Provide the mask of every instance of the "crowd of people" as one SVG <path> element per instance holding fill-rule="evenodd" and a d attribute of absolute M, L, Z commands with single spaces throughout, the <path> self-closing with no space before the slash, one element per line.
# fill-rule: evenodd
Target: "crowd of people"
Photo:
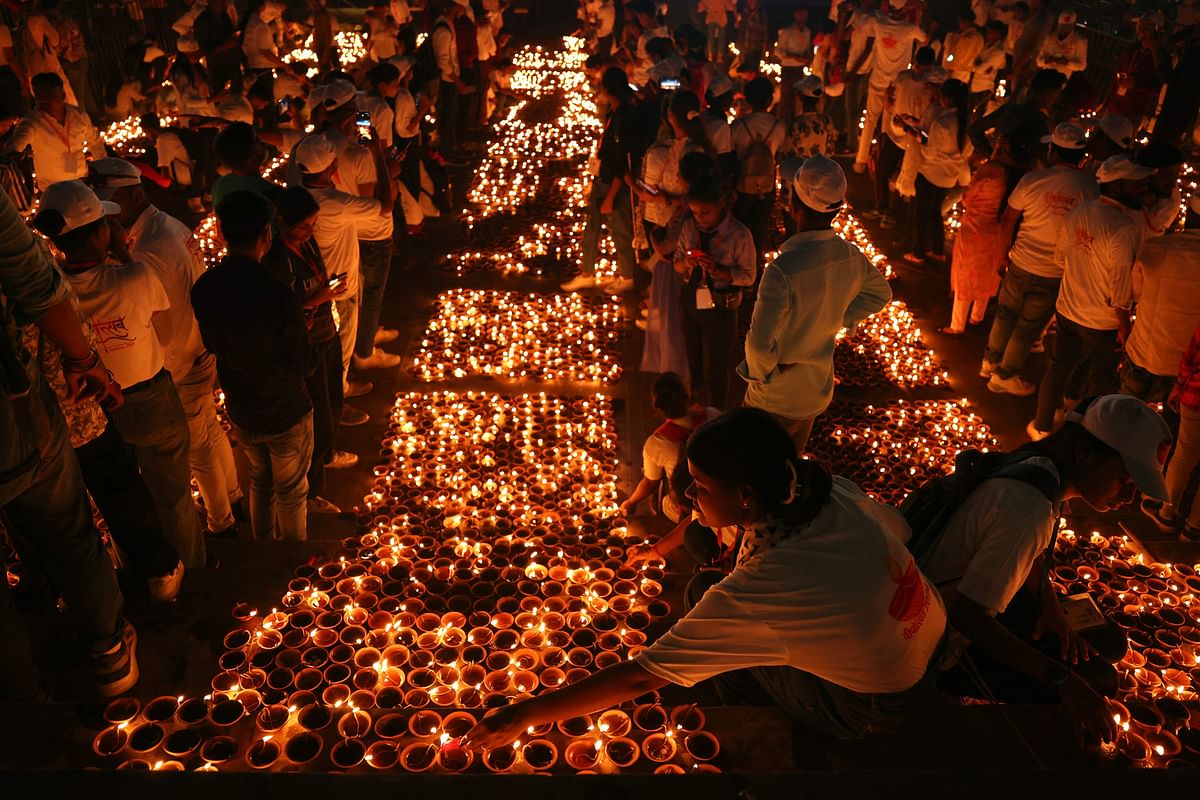
<path fill-rule="evenodd" d="M 1161 527 L 1200 540 L 1200 507 L 1187 497 L 1200 456 L 1200 308 L 1192 275 L 1200 199 L 1185 202 L 1178 184 L 1197 107 L 1176 91 L 1194 56 L 1194 18 L 1145 12 L 1102 97 L 1075 12 L 1031 0 L 967 3 L 945 28 L 918 0 L 841 0 L 822 18 L 800 5 L 776 29 L 758 0 L 689 2 L 690 21 L 669 27 L 667 3 L 581 0 L 578 10 L 601 132 L 592 158 L 579 272 L 562 290 L 639 294 L 643 371 L 654 373 L 653 405 L 664 421 L 645 442 L 643 478 L 620 510 L 631 515 L 649 498 L 675 525 L 659 542 L 630 554 L 632 563 L 685 546 L 703 566 L 687 588 L 687 614 L 636 658 L 557 691 L 492 711 L 466 738 L 468 746 L 505 746 L 528 727 L 606 707 L 670 683 L 688 686 L 711 678 L 726 702 L 772 702 L 806 725 L 842 738 L 897 728 L 928 704 L 932 691 L 1060 703 L 1082 732 L 1108 739 L 1123 635 L 1110 628 L 1084 637 L 1072 631 L 1046 574 L 1062 503 L 1076 498 L 1103 513 L 1142 497 L 1142 509 Z M 244 9 L 227 0 L 197 0 L 175 25 L 176 42 L 138 42 L 105 116 L 139 115 L 146 155 L 109 156 L 68 62 L 72 39 L 50 23 L 57 8 L 44 0 L 20 27 L 41 51 L 0 44 L 10 79 L 34 104 L 9 118 L 5 150 L 38 202 L 26 225 L 16 185 L 0 201 L 0 503 L 21 556 L 45 570 L 77 627 L 98 692 L 113 697 L 137 684 L 137 639 L 88 503 L 89 494 L 131 570 L 161 602 L 177 596 L 187 570 L 205 566 L 205 536 L 247 534 L 259 539 L 305 539 L 310 515 L 340 510 L 323 496 L 327 471 L 357 463 L 338 443 L 338 429 L 369 420 L 346 400 L 374 391 L 368 374 L 401 361 L 382 347 L 400 335 L 379 323 L 390 272 L 407 266 L 396 243 L 421 233 L 424 216 L 451 212 L 447 171 L 484 147 L 478 133 L 514 99 L 502 0 L 434 0 L 417 12 L 402 0 L 373 4 L 363 17 L 365 56 L 343 65 L 334 39 L 339 25 L 321 0 L 310 0 L 301 20 L 277 0 Z M 992 392 L 1039 396 L 1028 444 L 1008 454 L 961 453 L 956 472 L 893 510 L 803 455 L 815 422 L 834 398 L 836 336 L 887 306 L 892 293 L 879 269 L 833 226 L 848 204 L 849 179 L 838 158 L 872 191 L 862 217 L 909 233 L 907 263 L 945 271 L 954 297 L 946 335 L 960 335 L 999 298 L 980 373 Z M 5 697 L 47 697 L 6 586 L 0 584 L 1 684 Z M 225 255 L 209 268 L 188 224 L 150 201 L 164 187 L 197 216 L 212 209 Z M 213 394 L 217 386 L 250 475 L 247 504 Z M 1054 336 L 1040 385 L 1022 371 L 1049 331 Z M 962 212 L 948 259 L 944 219 L 955 201 Z M 271 154 L 288 155 L 279 183 L 264 176 Z M 610 239 L 615 276 L 600 268 Z"/>

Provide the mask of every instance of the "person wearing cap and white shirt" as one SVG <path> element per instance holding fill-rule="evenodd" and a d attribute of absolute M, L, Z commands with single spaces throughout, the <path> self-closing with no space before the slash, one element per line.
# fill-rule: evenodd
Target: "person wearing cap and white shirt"
<path fill-rule="evenodd" d="M 1134 261 L 1144 239 L 1145 228 L 1140 222 L 1147 180 L 1154 170 L 1136 164 L 1123 154 L 1104 161 L 1097 175 L 1102 196 L 1079 204 L 1064 218 L 1055 254 L 1055 261 L 1064 271 L 1056 308 L 1057 334 L 1039 393 L 1036 418 L 1027 428 L 1031 438 L 1041 438 L 1052 430 L 1070 378 L 1079 369 L 1085 377 L 1081 398 L 1116 390 L 1119 350 L 1128 337 L 1133 296 L 1132 277 Z"/>
<path fill-rule="evenodd" d="M 361 258 L 359 243 L 360 232 L 379 227 L 384 216 L 390 222 L 394 198 L 391 181 L 378 181 L 374 187 L 374 196 L 366 197 L 348 193 L 335 187 L 333 177 L 339 162 L 336 146 L 328 132 L 304 138 L 295 149 L 292 154 L 301 179 L 299 183 L 310 191 L 321 207 L 314 231 L 314 238 L 331 275 L 346 273 L 343 296 L 334 302 L 339 315 L 344 371 L 348 370 L 357 339 L 362 291 L 360 268 Z M 368 147 L 379 166 L 386 172 L 377 137 L 373 137 Z"/>
<path fill-rule="evenodd" d="M 888 0 L 889 13 L 877 15 L 868 45 L 872 58 L 866 103 L 866 114 L 857 149 L 854 170 L 860 173 L 865 171 L 871 143 L 884 110 L 886 93 L 899 74 L 908 67 L 912 59 L 914 46 L 925 42 L 929 36 L 920 27 L 906 18 L 905 7 L 908 0 Z"/>
<path fill-rule="evenodd" d="M 996 699 L 1005 702 L 1061 702 L 1074 724 L 1095 737 L 1111 740 L 1114 731 L 1112 712 L 1101 694 L 1115 692 L 1118 678 L 1111 664 L 1125 655 L 1127 645 L 1124 634 L 1113 626 L 1078 635 L 1071 630 L 1042 560 L 1052 550 L 1062 501 L 1080 500 L 1101 514 L 1130 503 L 1136 490 L 1153 499 L 1167 496 L 1161 465 L 1172 438 L 1166 422 L 1140 400 L 1126 395 L 1107 395 L 1070 414 L 1061 429 L 1043 441 L 1027 444 L 1008 456 L 1030 478 L 998 477 L 983 480 L 953 513 L 930 551 L 920 559 L 920 570 L 939 588 L 945 601 L 951 628 L 951 663 L 965 651 Z M 938 688 L 977 697 L 978 686 L 957 666 L 944 673 Z"/>
<path fill-rule="evenodd" d="M 950 78 L 957 79 L 968 85 L 973 75 L 975 59 L 981 54 L 984 48 L 984 38 L 976 25 L 974 12 L 964 8 L 957 13 L 957 29 L 946 34 L 942 55 L 942 66 Z"/>
<path fill-rule="evenodd" d="M 1050 68 L 1060 71 L 1069 78 L 1074 73 L 1083 71 L 1087 65 L 1087 54 L 1088 46 L 1087 39 L 1075 30 L 1077 15 L 1071 11 L 1065 11 L 1059 14 L 1057 28 L 1045 37 L 1038 52 L 1036 61 L 1038 68 Z"/>
<path fill-rule="evenodd" d="M 1200 283 L 1200 197 L 1192 195 L 1184 231 L 1147 239 L 1139 251 L 1134 266 L 1132 282 L 1137 311 L 1120 369 L 1121 391 L 1151 403 L 1165 401 L 1174 386 L 1178 369 L 1192 333 L 1200 324 L 1200 305 L 1197 288 Z"/>
<path fill-rule="evenodd" d="M 68 102 L 62 79 L 56 73 L 42 73 L 32 78 L 34 109 L 18 123 L 4 147 L 4 153 L 19 153 L 30 147 L 33 152 L 33 161 L 37 187 L 43 191 L 52 184 L 61 181 L 83 178 L 87 175 L 87 156 L 103 156 L 107 152 L 97 129 L 86 112 Z"/>
<path fill-rule="evenodd" d="M 781 79 L 782 95 L 778 110 L 779 117 L 786 123 L 790 123 L 794 117 L 795 101 L 794 94 L 787 89 L 804 77 L 804 67 L 812 63 L 813 56 L 812 33 L 808 25 L 808 7 L 796 6 L 792 13 L 792 24 L 782 27 L 778 30 L 775 48 L 775 56 L 781 66 Z"/>
<path fill-rule="evenodd" d="M 736 371 L 747 382 L 745 405 L 766 410 L 782 422 L 792 436 L 799 452 L 803 454 L 815 418 L 825 411 L 833 397 L 833 355 L 836 337 L 842 328 L 851 327 L 885 307 L 893 295 L 881 273 L 854 245 L 837 236 L 830 226 L 846 200 L 846 179 L 841 167 L 826 156 L 816 155 L 806 160 L 792 180 L 798 233 L 782 245 L 778 257 L 764 269 L 745 347 L 746 357 Z"/>
<path fill-rule="evenodd" d="M 1089 158 L 1084 170 L 1094 176 L 1102 163 L 1112 156 L 1129 153 L 1132 145 L 1133 128 L 1129 120 L 1117 114 L 1110 114 L 1098 119 L 1090 137 Z"/>
<path fill-rule="evenodd" d="M 458 18 L 465 12 L 466 0 L 442 0 L 442 13 L 434 22 L 429 34 L 439 73 L 436 89 L 437 107 L 436 111 L 437 129 L 440 145 L 454 158 L 459 144 L 457 130 L 458 108 L 461 101 L 460 95 L 466 94 L 470 89 L 462 80 L 457 47 L 455 25 Z"/>
<path fill-rule="evenodd" d="M 1008 254 L 1008 265 L 998 294 L 998 307 L 989 335 L 979 375 L 989 379 L 988 388 L 994 392 L 1026 396 L 1038 391 L 1036 386 L 1023 380 L 1019 374 L 1032 347 L 1053 317 L 1062 278 L 1062 268 L 1054 258 L 1065 215 L 1079 204 L 1100 196 L 1096 179 L 1079 169 L 1087 153 L 1088 140 L 1082 128 L 1072 123 L 1061 123 L 1048 138 L 1051 166 L 1030 172 L 1020 179 L 1010 195 L 1002 223 L 1009 232 L 1017 228 L 1016 238 Z"/>
<path fill-rule="evenodd" d="M 986 112 L 988 104 L 994 95 L 999 73 L 1006 68 L 1007 62 L 1004 43 L 1006 34 L 1006 27 L 1003 22 L 993 20 L 984 27 L 984 47 L 972 63 L 969 87 L 972 108 L 975 116 L 983 116 Z"/>
<path fill-rule="evenodd" d="M 64 257 L 61 267 L 79 301 L 79 307 L 95 334 L 104 362 L 122 389 L 126 403 L 109 411 L 124 440 L 133 447 L 167 535 L 187 570 L 205 566 L 205 545 L 190 486 L 188 421 L 170 373 L 166 368 L 166 350 L 163 343 L 164 315 L 172 305 L 161 280 L 147 264 L 131 260 L 113 216 L 121 211 L 117 204 L 102 200 L 82 181 L 65 181 L 50 185 L 43 195 L 34 227 L 51 238 Z"/>
<path fill-rule="evenodd" d="M 817 109 L 818 104 L 824 93 L 823 83 L 820 77 L 812 74 L 795 82 L 791 88 L 800 101 L 803 111 L 792 120 L 789 131 L 789 138 L 782 149 L 794 156 L 807 157 L 815 155 L 831 155 L 833 148 L 833 140 L 836 130 L 831 116 Z"/>
<path fill-rule="evenodd" d="M 156 317 L 156 329 L 165 349 L 164 363 L 174 382 L 186 415 L 189 433 L 189 462 L 204 501 L 208 531 L 215 533 L 229 531 L 236 526 L 233 508 L 243 498 L 231 446 L 218 418 L 213 395 L 216 374 L 215 360 L 205 349 L 189 298 L 195 281 L 206 271 L 205 262 L 189 227 L 150 203 L 143 189 L 141 172 L 136 166 L 119 158 L 105 158 L 92 163 L 90 181 L 99 197 L 121 206 L 116 218 L 126 232 L 126 244 L 133 259 L 149 266 L 160 280 L 168 296 L 169 307 Z"/>
<path fill-rule="evenodd" d="M 248 70 L 251 75 L 261 74 L 271 69 L 283 67 L 285 63 L 279 56 L 280 36 L 279 25 L 284 9 L 283 3 L 278 0 L 266 0 L 248 20 L 242 35 L 242 48 L 245 55 Z"/>

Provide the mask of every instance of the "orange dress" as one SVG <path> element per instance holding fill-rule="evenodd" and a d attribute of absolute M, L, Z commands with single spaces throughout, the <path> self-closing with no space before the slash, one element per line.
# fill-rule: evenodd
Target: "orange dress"
<path fill-rule="evenodd" d="M 1002 231 L 1000 220 L 1008 192 L 1007 167 L 997 162 L 988 162 L 977 170 L 965 192 L 962 202 L 964 209 L 959 230 L 954 243 L 951 266 L 951 289 L 956 300 L 985 302 L 997 294 L 1010 242 Z"/>

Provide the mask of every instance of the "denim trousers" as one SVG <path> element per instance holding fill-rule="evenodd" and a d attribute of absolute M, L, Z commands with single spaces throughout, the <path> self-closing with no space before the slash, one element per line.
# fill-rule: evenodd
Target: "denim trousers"
<path fill-rule="evenodd" d="M 356 342 L 362 296 L 362 286 L 360 281 L 358 291 L 334 302 L 338 320 L 342 377 L 345 381 Z"/>
<path fill-rule="evenodd" d="M 378 324 L 390 272 L 392 255 L 392 240 L 359 241 L 361 297 L 359 307 L 359 320 L 355 339 L 354 354 L 363 359 L 369 358 L 374 351 L 374 338 Z"/>
<path fill-rule="evenodd" d="M 587 220 L 581 243 L 581 273 L 593 276 L 599 255 L 600 234 L 601 226 L 606 226 L 614 241 L 620 277 L 632 279 L 635 273 L 636 257 L 633 247 L 633 221 L 630 194 L 627 188 L 623 187 L 617 193 L 612 212 L 606 215 L 601 213 L 602 205 L 611 185 L 595 179 L 592 185 L 587 206 Z"/>
<path fill-rule="evenodd" d="M 86 487 L 105 522 L 112 537 L 124 555 L 132 572 L 142 578 L 162 577 L 171 572 L 179 560 L 179 555 L 167 538 L 149 489 L 141 473 L 132 449 L 123 440 L 115 425 L 110 424 L 100 436 L 75 449 Z"/>
<path fill-rule="evenodd" d="M 191 494 L 190 445 L 187 417 L 170 374 L 164 368 L 153 378 L 127 390 L 124 404 L 111 412 L 111 418 L 125 441 L 132 446 L 168 538 L 189 570 L 205 566 L 205 544 L 199 515 Z"/>
<path fill-rule="evenodd" d="M 38 462 L 25 488 L 3 506 L 2 510 L 20 557 L 45 572 L 63 600 L 68 614 L 89 654 L 99 655 L 118 643 L 122 630 L 123 599 L 111 560 L 103 548 L 93 521 L 78 463 L 71 449 L 67 429 L 58 402 L 49 387 L 39 377 L 25 395 L 12 401 L 15 420 L 38 450 Z M 32 663 L 22 625 L 8 594 L 7 582 L 0 582 L 0 633 L 5 644 L 0 649 L 0 694 L 18 693 L 25 698 L 31 687 Z"/>
<path fill-rule="evenodd" d="M 305 540 L 307 536 L 307 517 L 308 473 L 313 453 L 313 415 L 310 411 L 284 432 L 272 434 L 258 433 L 233 425 L 250 467 L 250 511 L 252 530 L 255 539 Z"/>
<path fill-rule="evenodd" d="M 1005 380 L 1020 372 L 1029 354 L 1030 349 L 1042 334 L 1053 315 L 1062 279 L 1039 276 L 1010 263 L 1003 278 L 998 294 L 997 309 L 987 342 L 984 359 L 995 364 L 995 373 Z"/>
<path fill-rule="evenodd" d="M 313 374 L 306 379 L 309 394 L 313 404 L 313 451 L 308 476 L 308 497 L 320 496 L 325 491 L 325 467 L 332 459 L 336 450 L 336 439 L 344 401 L 340 347 L 337 337 L 326 341 L 312 344 L 315 367 Z"/>
<path fill-rule="evenodd" d="M 207 353 L 195 363 L 190 371 L 175 383 L 187 420 L 190 444 L 189 449 L 189 463 L 204 503 L 208 530 L 218 532 L 229 529 L 235 522 L 231 505 L 241 499 L 243 494 L 239 481 L 231 444 L 218 416 L 213 391 L 215 380 L 215 357 Z"/>
<path fill-rule="evenodd" d="M 1035 425 L 1039 431 L 1052 431 L 1055 415 L 1061 406 L 1073 377 L 1080 378 L 1078 398 L 1114 393 L 1118 387 L 1117 368 L 1119 361 L 1117 331 L 1092 329 L 1078 324 L 1061 314 L 1057 314 L 1057 332 L 1044 377 L 1039 389 Z"/>

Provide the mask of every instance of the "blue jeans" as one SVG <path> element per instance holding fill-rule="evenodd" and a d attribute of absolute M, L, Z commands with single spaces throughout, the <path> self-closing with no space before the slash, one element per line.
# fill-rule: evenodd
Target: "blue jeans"
<path fill-rule="evenodd" d="M 125 441 L 132 446 L 169 540 L 187 569 L 202 568 L 206 563 L 205 546 L 199 514 L 191 494 L 190 443 L 187 417 L 170 374 L 164 368 L 153 378 L 126 390 L 124 404 L 111 413 L 111 418 Z"/>
<path fill-rule="evenodd" d="M 1093 329 L 1078 324 L 1061 314 L 1057 314 L 1057 331 L 1043 380 L 1039 388 L 1035 425 L 1038 430 L 1048 432 L 1053 429 L 1054 417 L 1061 406 L 1073 377 L 1080 379 L 1078 393 L 1072 396 L 1082 398 L 1112 393 L 1118 390 L 1117 368 L 1119 361 L 1117 331 Z"/>
<path fill-rule="evenodd" d="M 633 225 L 632 210 L 629 190 L 623 186 L 617 194 L 611 214 L 601 214 L 601 207 L 611 185 L 596 178 L 593 182 L 587 206 L 587 221 L 581 244 L 582 274 L 592 276 L 599 256 L 600 225 L 607 227 L 614 241 L 620 278 L 633 279 L 636 262 L 633 246 Z"/>
<path fill-rule="evenodd" d="M 994 372 L 1002 378 L 1007 379 L 1020 372 L 1029 354 L 1030 349 L 1040 336 L 1053 315 L 1062 279 L 1039 276 L 1010 263 L 999 288 L 997 311 L 988 338 L 984 359 L 996 365 Z"/>
<path fill-rule="evenodd" d="M 205 507 L 208 530 L 216 532 L 224 531 L 235 523 L 231 505 L 243 498 L 230 442 L 217 414 L 213 392 L 215 377 L 215 356 L 206 353 L 189 371 L 176 382 L 176 387 L 187 418 L 189 434 L 189 462 Z"/>
<path fill-rule="evenodd" d="M 307 514 L 308 474 L 313 452 L 313 415 L 310 411 L 285 432 L 274 434 L 255 433 L 234 424 L 234 430 L 250 465 L 250 514 L 254 539 L 306 540 L 307 536 Z"/>
<path fill-rule="evenodd" d="M 58 402 L 45 382 L 38 378 L 26 395 L 10 400 L 15 420 L 37 448 L 39 461 L 27 486 L 2 507 L 20 557 L 45 571 L 61 596 L 84 645 L 91 654 L 101 654 L 119 641 L 122 629 L 123 597 L 112 565 L 94 525 L 79 467 L 69 443 L 66 426 Z M 0 648 L 0 694 L 29 692 L 32 665 L 26 641 L 11 636 L 21 624 L 9 599 L 0 598 L 0 627 L 5 645 Z M 7 596 L 6 584 L 0 591 Z"/>
<path fill-rule="evenodd" d="M 374 338 L 378 324 L 391 266 L 392 250 L 392 240 L 372 241 L 359 240 L 358 244 L 360 256 L 360 274 L 361 296 L 359 310 L 359 319 L 355 341 L 354 354 L 363 359 L 370 358 L 374 349 Z"/>

